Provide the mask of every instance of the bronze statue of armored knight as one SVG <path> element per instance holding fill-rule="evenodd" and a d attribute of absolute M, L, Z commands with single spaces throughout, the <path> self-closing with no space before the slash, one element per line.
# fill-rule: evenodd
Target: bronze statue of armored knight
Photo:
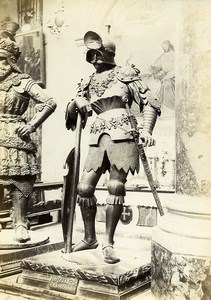
<path fill-rule="evenodd" d="M 40 167 L 37 162 L 36 157 L 36 145 L 31 141 L 30 134 L 33 132 L 54 112 L 56 105 L 52 98 L 48 96 L 40 86 L 32 80 L 28 74 L 23 74 L 17 65 L 17 62 L 20 55 L 19 49 L 15 41 L 15 34 L 19 27 L 18 23 L 12 22 L 8 22 L 0 34 L 0 185 L 9 189 L 12 199 L 14 211 L 15 228 L 14 241 L 21 243 L 25 243 L 31 239 L 29 232 L 29 223 L 26 217 L 28 200 L 36 178 L 36 175 L 40 173 Z M 37 112 L 28 124 L 23 115 L 26 111 L 29 105 L 30 98 L 36 100 Z"/>
<path fill-rule="evenodd" d="M 125 104 L 125 98 L 131 108 L 133 101 L 138 105 L 143 116 L 143 128 L 140 137 L 144 142 L 144 146 L 151 146 L 155 145 L 155 141 L 152 136 L 152 132 L 158 116 L 160 113 L 160 105 L 148 88 L 141 79 L 139 70 L 132 65 L 128 65 L 124 67 L 117 66 L 114 59 L 116 48 L 114 43 L 108 40 L 102 39 L 96 32 L 88 31 L 84 37 L 84 42 L 87 48 L 86 60 L 94 66 L 96 72 L 92 74 L 88 80 L 82 80 L 76 96 L 67 106 L 66 119 L 66 125 L 67 129 L 75 129 L 78 111 L 86 121 L 86 114 L 91 106 L 92 111 L 96 114 L 96 118 L 90 128 L 90 142 L 88 155 L 84 167 L 82 176 L 77 188 L 78 196 L 77 201 L 80 207 L 84 224 L 84 236 L 83 240 L 73 246 L 73 251 L 77 251 L 98 248 L 98 243 L 95 228 L 96 205 L 95 188 L 102 174 L 109 170 L 109 180 L 107 184 L 108 194 L 106 208 L 106 230 L 102 248 L 105 262 L 111 264 L 121 261 L 114 248 L 114 234 L 123 209 L 124 200 L 126 193 L 125 188 L 128 172 L 134 173 L 139 171 L 139 156 L 137 148 Z"/>

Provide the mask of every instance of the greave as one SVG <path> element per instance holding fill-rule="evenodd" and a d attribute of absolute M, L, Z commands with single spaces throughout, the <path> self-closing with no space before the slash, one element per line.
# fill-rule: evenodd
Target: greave
<path fill-rule="evenodd" d="M 30 224 L 29 226 L 29 222 L 26 216 L 27 214 L 28 198 L 25 197 L 18 189 L 14 189 L 11 193 L 13 203 L 14 211 L 14 223 L 16 226 L 20 224 L 21 224 L 25 225 L 29 230 Z"/>
<path fill-rule="evenodd" d="M 96 214 L 97 208 L 95 203 L 93 206 L 86 207 L 82 206 L 80 207 L 84 225 L 84 239 L 85 239 L 87 243 L 91 243 L 94 241 L 96 241 L 95 221 Z"/>

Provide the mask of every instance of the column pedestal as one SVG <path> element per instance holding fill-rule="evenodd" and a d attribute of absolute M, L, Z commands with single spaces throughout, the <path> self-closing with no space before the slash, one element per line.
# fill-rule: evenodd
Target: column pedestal
<path fill-rule="evenodd" d="M 152 291 L 154 295 L 160 299 L 199 299 L 211 299 L 211 219 L 211 200 L 207 198 L 173 195 L 166 204 L 167 211 L 165 216 L 161 218 L 159 226 L 153 230 L 152 255 Z"/>

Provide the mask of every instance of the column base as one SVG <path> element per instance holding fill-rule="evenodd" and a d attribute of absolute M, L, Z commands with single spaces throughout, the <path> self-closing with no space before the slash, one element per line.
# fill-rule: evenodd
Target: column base
<path fill-rule="evenodd" d="M 166 204 L 166 214 L 160 221 L 159 225 L 153 230 L 152 241 L 152 249 L 151 274 L 152 278 L 151 289 L 153 294 L 160 299 L 184 300 L 189 299 L 200 300 L 211 299 L 211 203 L 210 199 L 175 195 Z"/>

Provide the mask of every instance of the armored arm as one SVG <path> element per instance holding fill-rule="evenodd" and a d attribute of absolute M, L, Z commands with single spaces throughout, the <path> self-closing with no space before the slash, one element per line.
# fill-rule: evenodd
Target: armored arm
<path fill-rule="evenodd" d="M 53 113 L 56 108 L 57 105 L 53 99 L 47 95 L 43 89 L 31 79 L 23 79 L 19 88 L 20 91 L 28 93 L 37 103 L 35 108 L 37 112 L 27 125 L 19 126 L 21 127 L 17 128 L 17 132 L 19 136 L 23 137 L 30 133 L 35 132 L 38 127 Z"/>
<path fill-rule="evenodd" d="M 146 94 L 146 102 L 144 106 L 143 107 L 143 131 L 147 132 L 151 135 L 153 131 L 157 118 L 161 113 L 160 108 L 161 105 L 160 104 L 150 90 L 148 90 Z"/>
<path fill-rule="evenodd" d="M 143 107 L 143 111 L 142 109 L 143 115 L 143 128 L 141 134 L 141 139 L 143 142 L 145 147 L 146 145 L 151 146 L 155 145 L 155 141 L 152 137 L 152 133 L 157 120 L 157 115 L 158 117 L 161 113 L 160 108 L 160 104 L 151 92 L 149 89 L 146 94 L 146 101 Z"/>
<path fill-rule="evenodd" d="M 36 111 L 37 111 L 35 115 L 30 121 L 28 124 L 32 126 L 34 132 L 53 112 L 54 112 L 57 106 L 57 105 L 53 99 L 47 95 L 43 89 L 37 84 L 32 81 L 29 81 L 25 87 L 26 92 L 39 104 L 36 104 Z"/>
<path fill-rule="evenodd" d="M 123 68 L 119 68 L 117 76 L 118 79 L 126 84 L 128 88 L 129 94 L 129 99 L 128 103 L 130 107 L 133 101 L 138 104 L 140 110 L 143 114 L 143 129 L 141 134 L 141 138 L 145 144 L 150 146 L 155 144 L 155 142 L 151 135 L 157 119 L 157 116 L 160 115 L 160 105 L 156 98 L 145 83 L 141 80 L 140 71 L 136 69 L 134 65 L 127 65 Z"/>

